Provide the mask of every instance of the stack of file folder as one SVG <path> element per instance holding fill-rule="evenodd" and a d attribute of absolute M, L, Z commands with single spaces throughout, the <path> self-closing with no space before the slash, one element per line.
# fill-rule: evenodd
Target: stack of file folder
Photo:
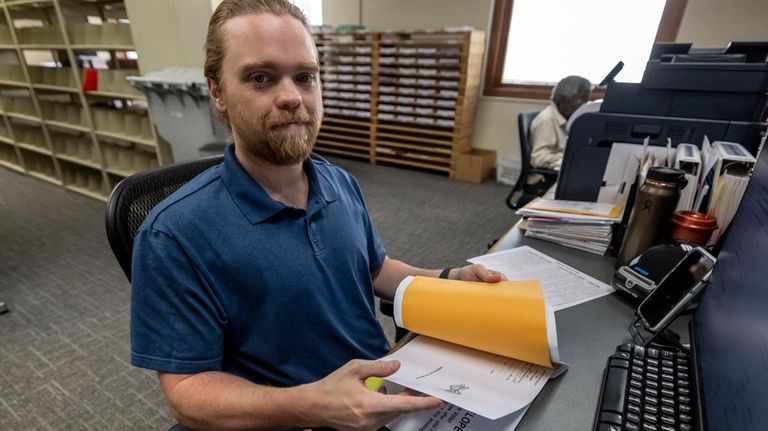
<path fill-rule="evenodd" d="M 622 205 L 574 201 L 556 200 L 537 198 L 524 207 L 517 211 L 517 214 L 523 216 L 524 220 L 520 227 L 526 231 L 525 236 L 552 242 L 592 253 L 601 255 L 605 254 L 611 242 L 614 223 L 620 223 L 623 210 Z"/>

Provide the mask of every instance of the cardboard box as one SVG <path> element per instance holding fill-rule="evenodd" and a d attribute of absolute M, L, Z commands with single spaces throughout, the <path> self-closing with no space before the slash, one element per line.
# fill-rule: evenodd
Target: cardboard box
<path fill-rule="evenodd" d="M 491 174 L 496 164 L 496 151 L 480 149 L 472 149 L 470 152 L 456 155 L 456 168 L 453 173 L 452 178 L 463 181 L 477 183 L 481 183 L 487 179 Z"/>

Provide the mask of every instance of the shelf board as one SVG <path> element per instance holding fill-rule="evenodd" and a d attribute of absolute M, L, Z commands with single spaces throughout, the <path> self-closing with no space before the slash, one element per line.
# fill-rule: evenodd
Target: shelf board
<path fill-rule="evenodd" d="M 51 183 L 57 185 L 61 186 L 63 184 L 59 180 L 44 174 L 34 171 L 29 170 L 28 169 L 27 174 L 36 178 L 38 178 Z"/>
<path fill-rule="evenodd" d="M 143 139 L 139 137 L 129 136 L 118 133 L 96 130 L 96 135 L 106 138 L 118 139 L 118 140 L 130 142 L 144 146 L 155 150 L 157 147 L 156 143 L 152 140 Z"/>
<path fill-rule="evenodd" d="M 44 148 L 36 146 L 21 142 L 17 142 L 17 144 L 20 148 L 48 156 L 52 156 L 52 155 L 51 151 L 46 148 Z"/>
<path fill-rule="evenodd" d="M 356 125 L 366 127 L 370 127 L 371 123 L 369 119 L 359 119 L 356 117 L 345 116 L 341 114 L 326 114 L 326 116 L 323 120 L 323 123 L 338 123 L 343 124 Z M 354 117 L 356 119 L 350 119 Z"/>
<path fill-rule="evenodd" d="M 450 156 L 452 155 L 452 151 L 450 148 L 442 147 L 437 147 L 423 146 L 387 141 L 381 140 L 377 140 L 377 146 L 385 146 L 392 147 L 401 148 L 425 152 L 442 154 Z"/>
<path fill-rule="evenodd" d="M 0 79 L 0 85 L 12 86 L 16 87 L 25 88 L 29 88 L 29 84 L 27 82 L 19 81 L 8 80 L 4 79 Z"/>
<path fill-rule="evenodd" d="M 316 140 L 316 144 L 321 145 L 325 145 L 359 151 L 366 154 L 366 155 L 370 153 L 370 146 L 362 146 L 346 143 L 338 142 L 325 139 L 319 138 Z"/>
<path fill-rule="evenodd" d="M 319 136 L 324 138 L 335 139 L 346 140 L 354 142 L 358 142 L 365 145 L 370 145 L 370 138 L 364 138 L 356 136 L 352 136 L 339 134 L 325 132 L 321 130 Z"/>
<path fill-rule="evenodd" d="M 25 50 L 66 50 L 67 45 L 61 44 L 19 44 L 18 47 Z"/>
<path fill-rule="evenodd" d="M 91 161 L 65 154 L 55 154 L 55 157 L 59 159 L 91 168 L 98 170 L 102 170 L 98 164 Z"/>
<path fill-rule="evenodd" d="M 329 131 L 334 131 L 346 133 L 355 133 L 360 134 L 366 136 L 370 136 L 370 125 L 365 123 L 364 128 L 343 127 L 334 125 L 331 123 L 324 121 L 321 127 L 321 132 L 328 130 Z"/>
<path fill-rule="evenodd" d="M 24 114 L 13 112 L 7 112 L 6 110 L 5 115 L 7 116 L 15 119 L 22 120 L 38 124 L 42 121 L 37 117 L 26 114 Z"/>
<path fill-rule="evenodd" d="M 53 6 L 53 0 L 9 0 L 5 2 L 6 6 L 11 7 L 11 6 L 28 5 L 43 5 L 49 7 Z"/>
<path fill-rule="evenodd" d="M 370 155 L 368 154 L 357 153 L 325 147 L 317 147 L 316 150 L 320 153 L 328 153 L 338 155 L 348 156 L 357 158 L 361 158 L 366 160 L 370 160 Z"/>
<path fill-rule="evenodd" d="M 15 145 L 15 141 L 10 138 L 9 137 L 0 135 L 0 142 L 11 145 Z"/>
<path fill-rule="evenodd" d="M 141 94 L 134 94 L 120 93 L 100 91 L 88 91 L 84 93 L 87 95 L 103 97 L 109 97 L 117 99 L 125 99 L 142 100 L 146 100 L 145 96 Z"/>
<path fill-rule="evenodd" d="M 0 49 L 5 50 L 15 50 L 17 47 L 17 45 L 9 44 L 0 44 Z"/>
<path fill-rule="evenodd" d="M 383 124 L 381 119 L 378 124 L 378 129 L 385 129 L 403 132 L 407 132 L 445 137 L 453 139 L 456 135 L 452 132 L 446 131 L 446 127 L 434 125 L 432 126 L 412 127 L 390 124 Z M 441 143 L 444 144 L 450 144 L 449 140 Z M 436 130 L 431 128 L 441 128 L 444 130 Z M 385 120 L 388 121 L 393 121 L 391 120 Z"/>
<path fill-rule="evenodd" d="M 22 167 L 18 165 L 8 161 L 0 159 L 0 166 L 3 166 L 21 173 L 25 173 Z"/>
<path fill-rule="evenodd" d="M 54 85 L 33 83 L 32 86 L 36 89 L 45 90 L 58 91 L 72 93 L 78 93 L 80 89 L 73 87 L 69 87 Z"/>
<path fill-rule="evenodd" d="M 64 185 L 65 189 L 76 192 L 101 201 L 106 202 L 108 201 L 108 197 L 101 194 L 88 189 L 79 187 L 72 185 Z"/>
<path fill-rule="evenodd" d="M 411 141 L 415 143 L 422 143 L 432 145 L 437 145 L 450 147 L 454 143 L 450 140 L 446 141 L 425 138 L 418 136 L 412 136 L 401 134 L 384 133 L 380 132 L 376 134 L 377 139 L 382 138 L 386 138 L 400 140 L 404 140 Z M 420 133 L 416 128 L 415 133 Z"/>
<path fill-rule="evenodd" d="M 134 51 L 135 47 L 132 45 L 97 45 L 82 44 L 78 45 L 70 45 L 73 50 L 103 50 L 126 51 Z"/>
<path fill-rule="evenodd" d="M 104 170 L 108 173 L 114 175 L 124 177 L 128 177 L 135 174 L 137 172 L 133 171 L 123 170 L 112 168 L 105 168 Z"/>
<path fill-rule="evenodd" d="M 44 124 L 52 126 L 69 130 L 87 133 L 91 131 L 89 127 L 56 121 L 48 120 L 44 120 Z"/>

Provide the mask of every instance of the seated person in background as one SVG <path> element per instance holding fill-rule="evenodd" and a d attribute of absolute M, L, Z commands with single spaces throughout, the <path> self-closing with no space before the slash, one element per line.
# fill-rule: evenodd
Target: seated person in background
<path fill-rule="evenodd" d="M 564 78 L 554 87 L 550 104 L 535 117 L 531 124 L 530 134 L 531 146 L 531 166 L 539 168 L 559 169 L 561 164 L 565 145 L 567 140 L 566 127 L 567 121 L 576 110 L 587 102 L 589 98 L 591 85 L 588 80 L 579 76 L 573 75 Z M 542 184 L 547 181 L 540 174 L 531 174 L 527 180 L 528 188 L 546 191 L 552 184 Z"/>
<path fill-rule="evenodd" d="M 405 412 L 439 407 L 441 400 L 411 393 L 388 395 L 367 389 L 363 381 L 370 376 L 387 376 L 399 369 L 398 361 L 373 361 L 388 353 L 389 344 L 375 316 L 374 294 L 391 299 L 400 281 L 409 275 L 498 282 L 503 276 L 478 265 L 443 270 L 418 268 L 388 257 L 369 217 L 359 185 L 351 175 L 336 166 L 309 158 L 323 117 L 318 54 L 304 14 L 287 0 L 223 0 L 210 20 L 206 45 L 205 69 L 211 101 L 231 131 L 235 143 L 227 148 L 224 163 L 202 173 L 154 208 L 136 235 L 133 257 L 131 312 L 131 364 L 158 371 L 160 384 L 176 420 L 193 429 L 272 429 L 278 427 L 332 427 L 345 430 L 376 429 Z"/>

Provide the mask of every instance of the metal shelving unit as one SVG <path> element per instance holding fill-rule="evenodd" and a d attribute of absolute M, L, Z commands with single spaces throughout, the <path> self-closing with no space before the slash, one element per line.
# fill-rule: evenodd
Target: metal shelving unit
<path fill-rule="evenodd" d="M 17 0 L 0 2 L 4 18 L 0 24 L 0 158 L 0 165 L 61 186 L 73 191 L 104 201 L 113 187 L 126 176 L 165 163 L 157 149 L 157 139 L 143 94 L 131 87 L 124 77 L 139 74 L 129 21 L 123 1 L 75 0 Z"/>

